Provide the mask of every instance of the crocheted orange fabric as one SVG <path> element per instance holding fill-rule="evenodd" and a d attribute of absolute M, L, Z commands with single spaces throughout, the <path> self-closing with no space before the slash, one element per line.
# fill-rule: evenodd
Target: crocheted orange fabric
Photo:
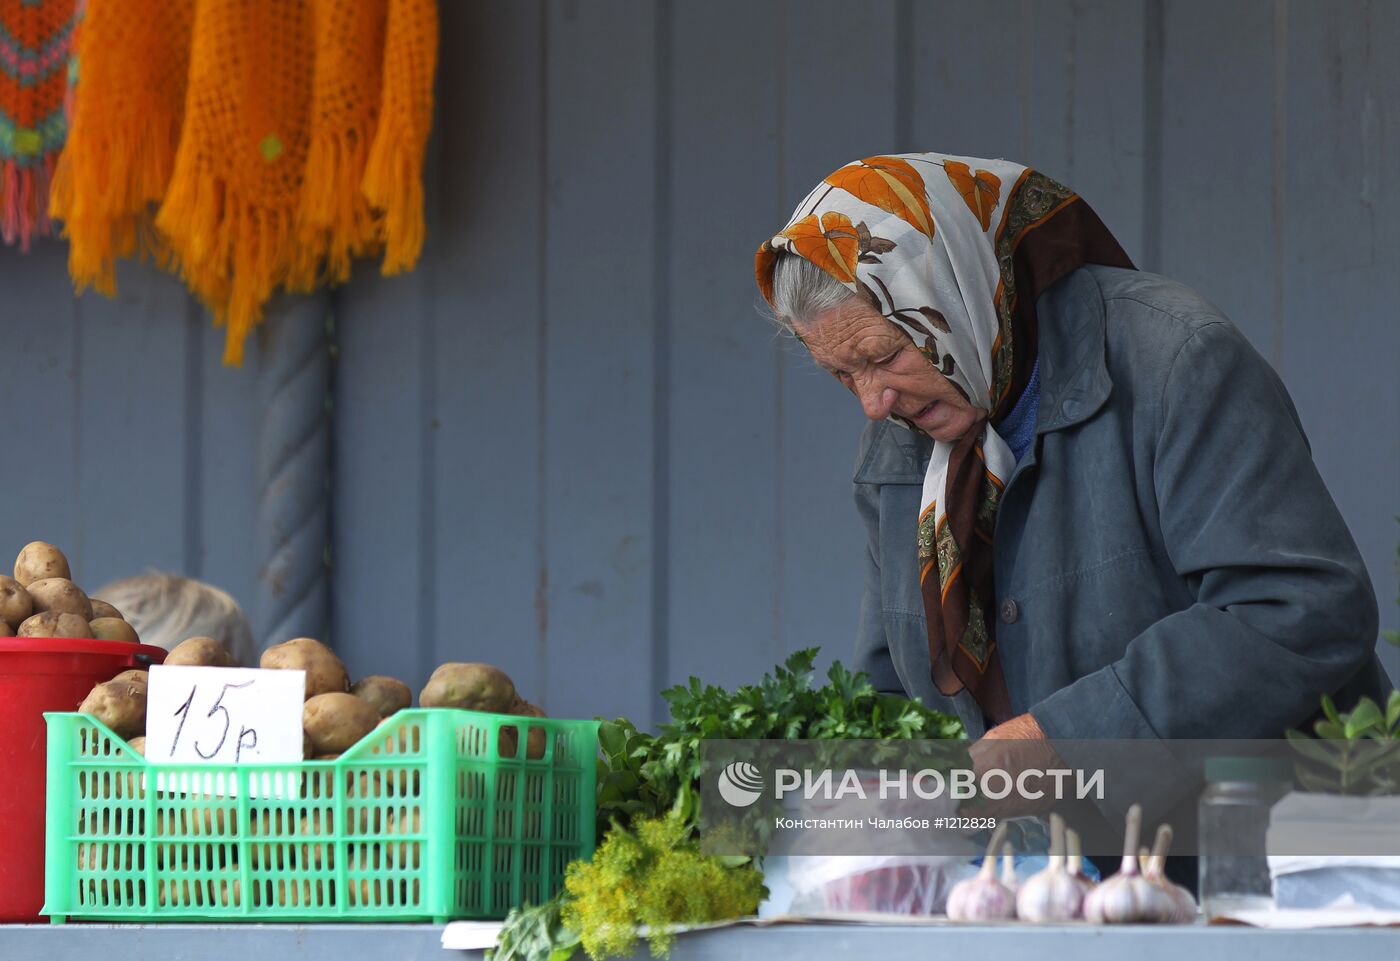
<path fill-rule="evenodd" d="M 437 32 L 436 6 L 432 0 L 178 0 L 192 16 L 182 39 L 178 24 L 164 23 L 160 42 L 185 48 L 156 59 L 140 39 L 157 31 L 149 22 L 135 27 L 131 20 L 160 20 L 171 0 L 87 0 L 90 12 L 78 38 L 81 73 L 75 97 L 73 135 L 63 158 L 73 174 L 55 187 L 53 215 L 71 214 L 64 226 L 74 242 L 74 282 L 110 286 L 111 259 L 133 249 L 125 219 L 149 223 L 146 171 L 163 180 L 154 222 L 157 250 L 228 329 L 225 362 L 241 363 L 244 337 L 261 319 L 264 304 L 278 287 L 297 292 L 349 278 L 352 258 L 384 250 L 383 271 L 391 274 L 414 266 L 423 241 L 421 168 L 431 119 Z M 166 87 L 144 107 L 118 106 L 119 121 L 91 121 L 88 113 L 109 110 L 114 91 L 125 92 L 126 81 L 89 99 L 90 60 L 105 60 L 116 78 L 154 74 L 152 63 L 134 63 L 138 56 L 183 64 L 180 106 L 165 98 Z M 153 136 L 161 162 L 137 166 L 143 143 L 115 150 L 80 132 L 137 121 L 138 115 L 148 127 L 178 129 L 175 149 Z M 82 215 L 97 204 L 98 183 L 120 181 L 122 197 L 92 219 Z M 110 18 L 92 16 L 104 6 Z"/>
<path fill-rule="evenodd" d="M 69 271 L 79 292 L 89 285 L 110 296 L 115 294 L 114 259 L 138 252 L 159 254 L 164 262 L 166 252 L 149 224 L 155 208 L 164 195 L 172 171 L 182 123 L 195 0 L 160 0 L 160 15 L 154 15 L 149 0 L 86 0 L 74 43 L 75 88 L 70 102 L 68 143 L 59 158 L 50 199 L 50 215 L 62 221 L 69 244 Z"/>
<path fill-rule="evenodd" d="M 67 86 L 69 55 L 75 8 L 74 0 L 0 0 L 0 235 L 6 244 L 16 244 L 27 252 L 32 237 L 48 234 L 46 200 L 51 176 L 65 133 L 63 109 Z"/>

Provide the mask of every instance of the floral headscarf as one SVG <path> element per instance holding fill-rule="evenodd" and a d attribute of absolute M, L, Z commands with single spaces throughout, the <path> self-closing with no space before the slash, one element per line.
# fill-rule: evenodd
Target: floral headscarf
<path fill-rule="evenodd" d="M 925 153 L 865 158 L 836 170 L 804 199 L 785 228 L 761 246 L 756 257 L 757 282 L 767 301 L 772 302 L 774 265 L 780 250 L 799 255 L 833 276 L 905 332 L 924 355 L 977 407 L 989 412 L 957 443 L 936 442 L 924 480 L 918 530 L 919 561 L 933 679 L 939 691 L 949 696 L 967 688 L 993 724 L 1013 715 L 995 641 L 992 539 L 1001 494 L 1017 461 L 994 427 L 1012 409 L 1026 387 L 1037 358 L 1036 300 L 1039 293 L 1085 262 L 1132 268 L 1118 242 L 1084 201 L 1067 188 L 1029 168 L 1008 162 Z M 918 427 L 893 414 L 901 425 L 917 431 Z"/>

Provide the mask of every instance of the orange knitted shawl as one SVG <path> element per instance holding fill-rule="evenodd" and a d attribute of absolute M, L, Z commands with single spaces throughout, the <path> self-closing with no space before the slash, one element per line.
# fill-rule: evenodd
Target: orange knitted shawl
<path fill-rule="evenodd" d="M 56 171 L 50 209 L 71 240 L 70 271 L 79 290 L 89 284 L 109 294 L 114 290 L 113 260 L 141 250 L 177 272 L 227 329 L 225 362 L 241 363 L 244 337 L 261 319 L 263 306 L 276 290 L 304 291 L 349 278 L 352 258 L 382 252 L 384 274 L 413 268 L 424 236 L 421 170 L 431 120 L 437 29 L 435 0 L 112 0 L 86 0 L 86 14 L 76 39 L 79 68 L 68 142 Z"/>

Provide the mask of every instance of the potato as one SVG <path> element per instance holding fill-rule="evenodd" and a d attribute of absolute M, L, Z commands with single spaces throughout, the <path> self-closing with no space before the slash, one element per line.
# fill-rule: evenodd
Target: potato
<path fill-rule="evenodd" d="M 83 618 L 75 614 L 47 611 L 31 616 L 20 625 L 17 635 L 23 637 L 76 638 L 92 639 L 90 624 Z"/>
<path fill-rule="evenodd" d="M 78 871 L 123 872 L 144 872 L 144 846 L 139 843 L 117 841 L 79 844 Z"/>
<path fill-rule="evenodd" d="M 57 547 L 42 541 L 35 541 L 28 544 L 22 549 L 15 562 L 14 571 L 14 578 L 22 586 L 27 588 L 32 582 L 48 578 L 71 578 L 71 572 L 67 559 Z"/>
<path fill-rule="evenodd" d="M 387 718 L 402 709 L 410 707 L 412 702 L 412 692 L 403 682 L 388 676 L 373 675 L 356 682 L 350 692 L 365 701 L 375 708 L 382 718 Z"/>
<path fill-rule="evenodd" d="M 79 707 L 79 712 L 92 715 L 102 722 L 118 736 L 128 740 L 144 734 L 146 715 L 146 686 L 141 683 L 109 681 L 95 686 Z"/>
<path fill-rule="evenodd" d="M 233 658 L 224 646 L 212 637 L 198 636 L 186 639 L 171 649 L 162 664 L 168 665 L 231 667 L 235 665 Z"/>
<path fill-rule="evenodd" d="M 7 622 L 0 618 L 0 638 L 10 637 L 14 636 L 14 631 Z"/>
<path fill-rule="evenodd" d="M 307 814 L 303 814 L 297 822 L 297 833 L 301 838 L 313 839 L 326 838 L 328 843 L 314 843 L 314 841 L 299 844 L 295 851 L 297 863 L 304 870 L 334 869 L 334 844 L 329 842 L 329 838 L 333 836 L 333 812 L 314 809 Z"/>
<path fill-rule="evenodd" d="M 102 618 L 95 618 L 89 623 L 94 639 L 139 644 L 139 638 L 134 628 L 122 619 L 106 617 Z"/>
<path fill-rule="evenodd" d="M 516 690 L 510 678 L 500 669 L 488 664 L 476 663 L 448 663 L 437 668 L 420 694 L 420 705 L 424 707 L 444 707 L 503 713 L 509 709 L 517 698 Z"/>
<path fill-rule="evenodd" d="M 407 840 L 395 843 L 385 843 L 375 846 L 373 868 L 383 867 L 391 870 L 420 869 L 423 843 L 416 840 Z M 410 809 L 390 808 L 386 826 L 386 834 L 422 836 L 420 808 L 415 804 Z M 411 818 L 403 816 L 411 811 Z"/>
<path fill-rule="evenodd" d="M 537 760 L 544 758 L 547 734 L 543 727 L 529 725 L 526 729 L 526 759 Z M 498 734 L 498 756 L 506 758 L 517 758 L 518 732 L 514 727 L 502 727 Z M 532 717 L 546 717 L 541 709 L 520 699 L 508 713 L 512 715 Z"/>
<path fill-rule="evenodd" d="M 232 839 L 239 835 L 239 826 L 235 810 L 224 807 L 193 807 L 182 806 L 170 808 L 158 807 L 156 811 L 156 837 L 161 838 L 179 839 L 196 838 L 207 840 Z M 209 795 L 200 795 L 199 798 L 207 799 Z"/>
<path fill-rule="evenodd" d="M 143 735 L 128 739 L 128 747 L 144 757 L 146 750 L 146 737 Z"/>
<path fill-rule="evenodd" d="M 124 620 L 124 617 L 119 610 L 112 605 L 102 600 L 95 598 L 89 599 L 93 609 L 93 618 L 115 618 Z"/>
<path fill-rule="evenodd" d="M 303 712 L 303 726 L 305 735 L 310 738 L 318 758 L 343 752 L 373 730 L 380 719 L 378 712 L 368 703 L 348 693 L 332 692 L 314 696 L 305 702 Z"/>
<path fill-rule="evenodd" d="M 527 730 L 527 741 L 526 758 L 533 760 L 544 758 L 547 735 L 547 731 L 541 726 L 529 726 Z M 547 716 L 543 710 L 532 704 L 522 701 L 513 706 L 511 714 L 519 716 L 542 718 Z"/>
<path fill-rule="evenodd" d="M 318 641 L 308 638 L 295 638 L 265 650 L 260 659 L 260 667 L 267 669 L 300 669 L 305 671 L 305 694 L 306 700 L 322 694 L 348 692 L 350 688 L 348 675 L 343 664 L 331 649 Z"/>
<path fill-rule="evenodd" d="M 0 621 L 7 625 L 12 633 L 25 620 L 34 613 L 32 598 L 24 587 L 15 579 L 5 576 L 0 576 Z"/>
<path fill-rule="evenodd" d="M 326 907 L 334 905 L 334 883 L 331 878 L 294 880 L 278 880 L 276 907 Z M 361 881 L 361 885 L 367 885 L 367 881 Z M 259 895 L 255 894 L 255 905 Z M 262 891 L 261 887 L 254 891 Z"/>
<path fill-rule="evenodd" d="M 89 621 L 93 619 L 93 608 L 85 593 L 69 579 L 56 577 L 37 580 L 28 585 L 26 589 L 31 597 L 35 614 L 51 610 L 75 614 Z"/>
<path fill-rule="evenodd" d="M 120 673 L 111 679 L 113 682 L 132 682 L 144 684 L 149 684 L 149 674 L 147 670 L 143 669 L 129 669 Z"/>

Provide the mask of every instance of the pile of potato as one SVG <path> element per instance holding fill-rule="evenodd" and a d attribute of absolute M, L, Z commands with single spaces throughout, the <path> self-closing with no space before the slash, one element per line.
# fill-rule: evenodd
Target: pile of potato
<path fill-rule="evenodd" d="M 396 712 L 412 705 L 412 693 L 405 683 L 391 677 L 372 675 L 351 685 L 344 664 L 329 647 L 311 638 L 295 638 L 265 650 L 259 662 L 263 669 L 299 669 L 305 671 L 305 701 L 303 711 L 303 757 L 326 761 L 336 758 Z M 448 663 L 436 669 L 418 697 L 421 707 L 460 708 L 529 717 L 545 717 L 544 711 L 520 698 L 510 677 L 494 666 L 476 663 Z M 93 688 L 78 710 L 97 718 L 144 755 L 148 673 L 143 670 L 127 670 Z M 164 664 L 223 667 L 236 666 L 228 651 L 212 637 L 193 637 L 176 646 L 167 656 Z M 545 729 L 535 726 L 527 731 L 526 758 L 539 759 L 545 755 Z M 504 728 L 499 734 L 498 753 L 505 757 L 517 757 L 519 739 L 514 728 Z"/>
<path fill-rule="evenodd" d="M 95 598 L 90 598 L 72 581 L 69 563 L 61 550 L 49 543 L 34 540 L 21 550 L 14 564 L 14 577 L 0 576 L 0 636 L 92 639 L 139 643 L 137 633 L 114 606 Z"/>

